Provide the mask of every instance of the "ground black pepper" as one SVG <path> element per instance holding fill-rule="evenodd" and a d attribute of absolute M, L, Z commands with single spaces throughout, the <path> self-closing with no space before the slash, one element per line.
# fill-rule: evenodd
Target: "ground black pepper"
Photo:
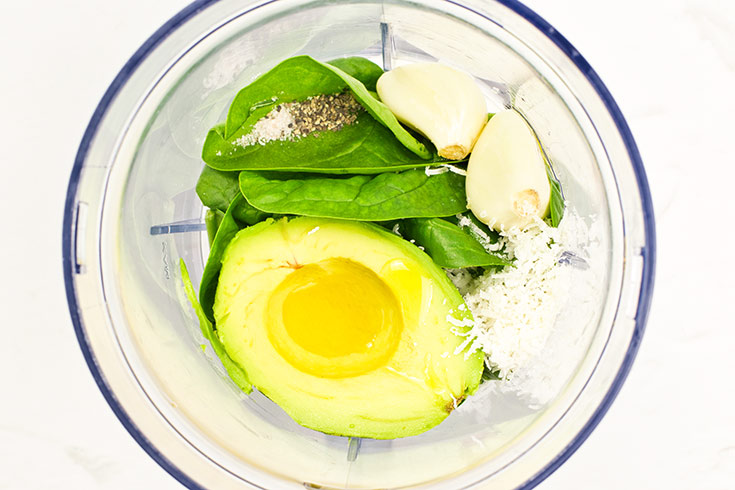
<path fill-rule="evenodd" d="M 316 137 L 323 131 L 337 131 L 346 125 L 355 124 L 358 114 L 364 109 L 354 98 L 350 92 L 344 93 L 312 96 L 302 101 L 279 104 L 265 116 L 256 122 L 251 131 L 237 139 L 235 143 L 243 147 L 255 144 L 264 145 L 271 141 L 277 141 L 294 140 L 312 134 Z"/>
<path fill-rule="evenodd" d="M 295 123 L 292 127 L 292 136 L 297 137 L 304 136 L 316 131 L 338 131 L 345 125 L 354 123 L 362 107 L 354 98 L 351 93 L 340 93 L 342 94 L 320 95 L 314 96 L 303 101 L 286 104 L 288 110 L 293 116 Z"/>

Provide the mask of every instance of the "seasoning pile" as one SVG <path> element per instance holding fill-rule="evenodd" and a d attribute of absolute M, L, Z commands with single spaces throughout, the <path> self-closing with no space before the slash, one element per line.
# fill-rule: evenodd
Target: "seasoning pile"
<path fill-rule="evenodd" d="M 245 147 L 257 144 L 262 145 L 274 141 L 292 141 L 310 134 L 325 131 L 339 131 L 343 126 L 355 123 L 359 112 L 364 110 L 349 92 L 340 94 L 318 95 L 310 97 L 303 101 L 279 104 L 264 117 L 258 120 L 251 131 L 235 140 L 236 145 Z"/>

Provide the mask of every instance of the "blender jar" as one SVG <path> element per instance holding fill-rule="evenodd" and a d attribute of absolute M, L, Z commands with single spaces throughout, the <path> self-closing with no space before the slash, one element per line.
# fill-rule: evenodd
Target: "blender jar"
<path fill-rule="evenodd" d="M 654 253 L 653 218 L 646 180 L 634 141 L 614 101 L 589 66 L 559 34 L 523 5 L 510 1 L 265 1 L 219 0 L 196 2 L 173 18 L 148 40 L 125 66 L 103 98 L 83 138 L 70 181 L 64 225 L 64 271 L 71 314 L 83 353 L 103 394 L 123 424 L 150 455 L 182 483 L 192 488 L 465 488 L 481 484 L 499 488 L 533 487 L 567 458 L 589 434 L 614 398 L 635 356 L 650 301 Z M 521 112 L 533 127 L 562 184 L 569 210 L 591 229 L 580 245 L 585 252 L 573 265 L 573 293 L 558 320 L 552 341 L 569 344 L 574 355 L 548 369 L 556 387 L 543 402 L 532 403 L 516 393 L 483 388 L 436 428 L 420 436 L 385 441 L 328 436 L 299 426 L 262 394 L 245 395 L 232 382 L 203 336 L 185 296 L 177 262 L 183 257 L 195 285 L 199 282 L 208 251 L 202 206 L 193 190 L 202 167 L 201 146 L 209 128 L 223 119 L 236 92 L 283 59 L 303 53 L 324 61 L 343 56 L 363 55 L 387 69 L 416 61 L 439 61 L 467 71 L 477 79 L 494 111 L 510 106 Z"/>

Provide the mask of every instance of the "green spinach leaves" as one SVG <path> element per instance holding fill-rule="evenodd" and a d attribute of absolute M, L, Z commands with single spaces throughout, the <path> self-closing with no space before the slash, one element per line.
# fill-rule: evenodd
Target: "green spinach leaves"
<path fill-rule="evenodd" d="M 217 126 L 210 130 L 205 141 L 202 158 L 210 167 L 220 170 L 265 170 L 310 172 L 340 174 L 368 174 L 424 167 L 444 160 L 434 155 L 430 160 L 419 157 L 404 146 L 393 133 L 364 110 L 357 117 L 356 122 L 344 126 L 338 131 L 328 131 L 316 132 L 292 141 L 275 140 L 262 144 L 242 146 L 224 136 L 224 126 Z"/>
<path fill-rule="evenodd" d="M 208 259 L 203 272 L 199 293 L 199 301 L 203 314 L 209 321 L 214 322 L 213 307 L 215 294 L 220 271 L 222 258 L 227 246 L 237 233 L 244 226 L 234 218 L 233 214 L 238 207 L 242 205 L 243 197 L 238 194 L 233 200 L 222 219 L 217 230 L 211 246 Z"/>
<path fill-rule="evenodd" d="M 549 224 L 553 227 L 558 227 L 563 215 L 565 206 L 560 182 L 556 178 L 547 159 L 546 169 L 551 189 L 549 208 L 549 214 L 548 218 Z"/>
<path fill-rule="evenodd" d="M 206 165 L 197 184 L 197 192 L 204 205 L 216 211 L 208 215 L 207 222 L 213 248 L 202 282 L 200 298 L 204 312 L 210 312 L 219 261 L 227 243 L 241 227 L 252 225 L 272 216 L 289 215 L 398 223 L 402 235 L 424 248 L 437 264 L 445 268 L 500 267 L 510 264 L 502 255 L 486 251 L 488 235 L 492 242 L 498 238 L 467 211 L 463 176 L 449 172 L 429 176 L 422 170 L 426 166 L 446 161 L 400 124 L 392 113 L 374 95 L 376 83 L 384 71 L 369 60 L 357 57 L 340 59 L 323 63 L 306 56 L 298 56 L 282 62 L 239 92 L 231 104 L 226 121 L 209 131 L 202 152 Z M 241 145 L 236 140 L 252 131 L 256 123 L 280 104 L 305 101 L 313 96 L 350 92 L 362 108 L 354 121 L 335 131 L 318 131 L 293 139 Z M 557 227 L 565 209 L 561 188 L 546 160 L 551 192 L 550 212 L 547 221 Z M 475 225 L 467 227 L 467 220 L 458 221 L 454 216 L 464 213 Z"/>
<path fill-rule="evenodd" d="M 213 323 L 205 314 L 203 308 L 197 300 L 196 294 L 187 269 L 183 259 L 180 259 L 180 270 L 186 294 L 188 299 L 191 304 L 200 323 L 200 329 L 203 336 L 209 341 L 228 374 L 238 387 L 246 393 L 252 392 L 252 385 L 245 371 L 235 362 L 229 357 L 223 344 L 220 340 L 215 331 Z"/>
<path fill-rule="evenodd" d="M 424 248 L 427 254 L 440 266 L 444 268 L 460 268 L 496 266 L 503 267 L 511 263 L 500 255 L 489 253 L 473 235 L 446 219 L 436 218 L 406 219 L 399 224 L 399 232 L 406 238 L 413 240 Z"/>
<path fill-rule="evenodd" d="M 377 81 L 384 72 L 379 66 L 367 59 L 362 57 L 347 57 L 330 60 L 328 64 L 341 70 L 345 73 L 353 77 L 362 83 L 368 91 L 375 92 Z"/>
<path fill-rule="evenodd" d="M 320 62 L 307 56 L 298 56 L 284 61 L 241 90 L 232 102 L 225 123 L 210 130 L 204 144 L 202 157 L 209 166 L 221 170 L 264 170 L 275 161 L 278 169 L 340 173 L 374 173 L 383 169 L 393 170 L 431 164 L 441 159 L 437 155 L 402 126 L 386 106 L 372 95 L 368 87 L 374 87 L 380 68 L 367 60 L 355 58 L 336 61 L 332 64 Z M 326 131 L 302 138 L 241 146 L 237 140 L 252 132 L 256 122 L 281 103 L 300 102 L 314 96 L 339 93 L 349 91 L 367 112 L 362 119 L 335 132 Z M 339 162 L 333 162 L 335 147 L 339 148 Z M 308 166 L 299 167 L 307 159 Z"/>
<path fill-rule="evenodd" d="M 200 175 L 196 187 L 196 192 L 203 205 L 211 209 L 215 209 L 225 213 L 227 209 L 232 201 L 239 193 L 238 172 L 225 172 L 216 170 L 208 166 L 204 166 Z"/>
<path fill-rule="evenodd" d="M 240 172 L 240 192 L 252 206 L 264 212 L 276 214 L 290 214 L 319 217 L 369 221 L 384 221 L 407 218 L 449 216 L 466 211 L 466 202 L 463 177 L 450 172 L 428 177 L 422 170 L 409 170 L 399 173 L 382 173 L 377 175 L 327 176 L 270 172 Z"/>

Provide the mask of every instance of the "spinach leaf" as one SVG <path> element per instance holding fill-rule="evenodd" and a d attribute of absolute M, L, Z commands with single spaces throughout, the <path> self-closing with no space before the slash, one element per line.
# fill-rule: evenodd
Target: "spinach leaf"
<path fill-rule="evenodd" d="M 331 94 L 341 92 L 347 87 L 344 81 L 329 71 L 322 68 L 320 63 L 307 56 L 299 56 L 284 60 L 273 68 L 239 91 L 230 106 L 225 124 L 224 137 L 229 139 L 238 132 L 247 133 L 242 131 L 244 123 L 251 119 L 251 126 L 258 119 L 268 113 L 272 107 L 280 103 L 299 101 L 318 94 Z"/>
<path fill-rule="evenodd" d="M 254 207 L 244 199 L 237 199 L 237 202 L 233 202 L 232 217 L 243 227 L 253 225 L 262 221 L 271 216 L 271 213 L 266 213 Z M 240 193 L 235 197 L 243 197 Z"/>
<path fill-rule="evenodd" d="M 375 119 L 379 121 L 390 130 L 401 143 L 418 156 L 427 159 L 432 158 L 433 154 L 425 145 L 418 140 L 400 124 L 391 110 L 384 104 L 374 97 L 360 81 L 342 71 L 338 68 L 328 64 L 319 63 L 324 67 L 330 70 L 339 76 L 344 80 L 356 99 Z"/>
<path fill-rule="evenodd" d="M 550 186 L 550 191 L 549 214 L 546 220 L 549 225 L 553 227 L 558 227 L 564 213 L 565 206 L 561 184 L 558 180 L 555 175 L 549 159 L 535 131 L 527 120 L 525 120 L 534 135 L 540 152 L 545 164 L 547 176 Z"/>
<path fill-rule="evenodd" d="M 226 172 L 215 170 L 205 165 L 201 173 L 196 186 L 196 192 L 204 206 L 225 212 L 234 198 L 239 193 L 238 176 L 238 172 Z"/>
<path fill-rule="evenodd" d="M 457 216 L 446 218 L 451 222 L 458 225 L 462 230 L 469 234 L 474 238 L 482 245 L 488 245 L 497 243 L 500 238 L 500 234 L 496 231 L 492 229 L 486 224 L 480 221 L 470 210 Z M 463 218 L 460 222 L 459 218 Z"/>
<path fill-rule="evenodd" d="M 231 143 L 241 135 L 248 134 L 257 120 L 266 115 L 275 104 L 303 100 L 311 96 L 338 93 L 347 89 L 351 90 L 356 100 L 376 119 L 393 133 L 398 140 L 412 152 L 424 159 L 431 159 L 433 154 L 426 146 L 411 135 L 397 120 L 390 110 L 373 96 L 361 81 L 335 66 L 317 61 L 307 56 L 297 56 L 284 61 L 257 79 L 238 93 L 232 103 L 222 133 L 223 138 Z M 209 152 L 205 141 L 203 156 L 205 162 L 210 163 L 206 157 L 217 156 L 217 150 Z M 373 75 L 369 75 L 368 82 L 372 80 Z"/>
<path fill-rule="evenodd" d="M 369 92 L 375 92 L 377 81 L 384 72 L 378 65 L 367 59 L 362 57 L 346 57 L 327 61 L 329 65 L 336 67 L 361 82 Z"/>
<path fill-rule="evenodd" d="M 180 269 L 186 294 L 199 320 L 202 334 L 210 343 L 216 354 L 219 358 L 228 374 L 238 387 L 242 389 L 246 394 L 252 392 L 252 385 L 245 371 L 229 357 L 224 346 L 214 331 L 213 323 L 207 318 L 202 307 L 198 301 L 184 261 L 180 258 Z"/>
<path fill-rule="evenodd" d="M 500 380 L 500 371 L 498 370 L 494 370 L 490 369 L 487 365 L 487 363 L 485 363 L 482 375 L 482 381 L 496 380 Z"/>
<path fill-rule="evenodd" d="M 564 213 L 565 205 L 560 183 L 556 178 L 547 159 L 546 161 L 546 168 L 551 190 L 549 209 L 549 219 L 551 227 L 558 227 Z"/>
<path fill-rule="evenodd" d="M 471 234 L 452 222 L 439 218 L 405 219 L 399 226 L 399 231 L 405 238 L 414 240 L 416 244 L 422 246 L 437 265 L 446 268 L 461 268 L 485 266 L 503 266 L 510 265 L 509 261 L 499 255 L 488 253 L 478 241 Z"/>
<path fill-rule="evenodd" d="M 209 208 L 205 215 L 205 222 L 209 245 L 211 246 L 213 242 L 220 224 L 224 215 L 221 210 Z"/>
<path fill-rule="evenodd" d="M 223 213 L 227 211 L 234 198 L 240 195 L 238 172 L 224 172 L 205 166 L 200 175 L 196 188 L 197 193 L 203 204 L 213 210 L 217 210 Z M 231 212 L 234 219 L 245 225 L 252 225 L 270 216 L 253 207 L 246 200 L 240 199 Z M 216 225 L 219 226 L 220 218 Z M 210 228 L 208 224 L 208 233 Z M 205 215 L 205 223 L 207 218 Z"/>
<path fill-rule="evenodd" d="M 408 170 L 400 173 L 384 173 L 373 176 L 363 175 L 347 176 L 318 176 L 307 174 L 297 174 L 244 171 L 240 173 L 240 188 L 247 201 L 256 208 L 268 213 L 301 215 L 315 217 L 326 217 L 370 221 L 384 221 L 404 218 L 450 216 L 467 210 L 463 177 L 450 172 L 428 177 L 422 170 Z"/>
<path fill-rule="evenodd" d="M 233 142 L 235 138 L 225 139 L 223 126 L 216 126 L 208 132 L 203 149 L 202 158 L 212 168 L 225 171 L 244 170 L 263 170 L 308 172 L 342 174 L 369 174 L 423 167 L 445 160 L 436 155 L 429 160 L 418 157 L 397 140 L 389 130 L 366 112 L 361 112 L 353 124 L 345 125 L 340 130 L 316 132 L 292 141 L 275 140 L 266 143 L 243 146 Z"/>
<path fill-rule="evenodd" d="M 203 272 L 199 293 L 199 300 L 203 313 L 210 321 L 214 322 L 213 307 L 215 294 L 220 271 L 222 257 L 227 246 L 232 239 L 242 227 L 233 216 L 234 210 L 241 205 L 244 198 L 239 193 L 233 200 L 222 219 L 210 249 L 209 256 Z"/>

